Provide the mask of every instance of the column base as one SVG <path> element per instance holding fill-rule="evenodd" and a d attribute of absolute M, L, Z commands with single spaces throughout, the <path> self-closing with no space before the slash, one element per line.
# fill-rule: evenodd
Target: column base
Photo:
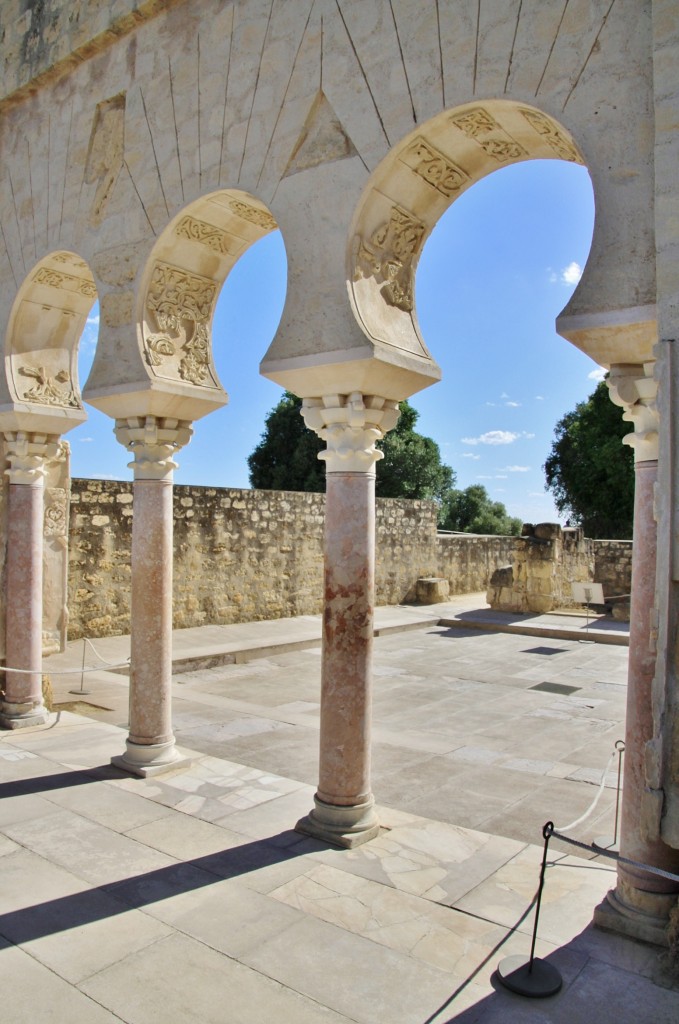
<path fill-rule="evenodd" d="M 610 890 L 602 902 L 594 909 L 593 922 L 597 927 L 648 943 L 664 947 L 669 946 L 668 929 L 670 911 L 677 905 L 677 894 L 665 894 L 651 893 L 634 890 L 634 895 L 639 897 L 640 906 L 632 906 L 620 896 L 619 887 L 614 890 Z"/>
<path fill-rule="evenodd" d="M 0 705 L 0 728 L 15 730 L 34 727 L 46 724 L 50 721 L 50 713 L 43 704 L 25 703 L 21 704 L 2 701 Z"/>
<path fill-rule="evenodd" d="M 144 778 L 180 768 L 187 768 L 193 763 L 192 759 L 183 757 L 176 749 L 174 741 L 162 744 L 151 744 L 147 745 L 134 743 L 128 739 L 126 743 L 126 753 L 111 758 L 111 765 L 123 771 Z"/>
<path fill-rule="evenodd" d="M 308 815 L 298 821 L 295 827 L 296 831 L 344 849 L 351 849 L 373 839 L 379 835 L 380 827 L 374 808 L 374 801 L 372 797 L 365 803 L 347 806 L 329 804 L 314 796 L 314 807 Z"/>

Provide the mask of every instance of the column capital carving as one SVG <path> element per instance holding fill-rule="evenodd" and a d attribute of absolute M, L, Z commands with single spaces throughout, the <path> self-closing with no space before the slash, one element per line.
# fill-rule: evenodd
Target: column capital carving
<path fill-rule="evenodd" d="M 658 441 L 659 415 L 656 402 L 658 383 L 653 377 L 654 361 L 641 364 L 613 364 L 607 382 L 611 400 L 624 410 L 622 418 L 634 424 L 634 430 L 623 438 L 623 443 L 630 445 L 634 451 L 635 462 L 650 461 L 658 461 Z"/>
<path fill-rule="evenodd" d="M 148 416 L 144 417 L 130 417 L 116 420 L 115 429 L 116 439 L 133 454 L 134 458 L 128 467 L 133 469 L 135 480 L 172 480 L 173 470 L 178 467 L 172 458 L 173 454 L 189 442 L 193 432 L 189 422 L 175 419 Z"/>
<path fill-rule="evenodd" d="M 3 433 L 9 466 L 5 471 L 10 483 L 31 486 L 40 486 L 46 472 L 46 463 L 57 457 L 59 450 L 59 436 L 55 435 L 21 431 L 8 431 Z"/>
<path fill-rule="evenodd" d="M 327 444 L 327 449 L 319 454 L 318 458 L 326 462 L 326 472 L 374 472 L 375 463 L 384 456 L 375 445 L 398 421 L 399 413 L 398 402 L 377 396 L 366 396 L 359 392 L 353 392 L 347 395 L 333 395 L 304 399 L 301 411 L 307 426 L 318 434 Z"/>

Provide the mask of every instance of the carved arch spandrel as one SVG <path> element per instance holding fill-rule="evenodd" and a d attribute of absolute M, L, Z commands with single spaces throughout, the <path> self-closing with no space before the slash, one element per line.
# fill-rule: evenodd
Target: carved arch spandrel
<path fill-rule="evenodd" d="M 209 395 L 221 405 L 226 397 L 216 372 L 213 359 L 211 326 L 217 300 L 223 283 L 237 260 L 249 246 L 278 227 L 269 209 L 253 197 L 239 190 L 225 189 L 201 198 L 182 210 L 161 234 L 150 255 L 143 278 L 138 319 L 138 333 L 141 354 L 148 376 L 162 387 L 162 381 L 193 391 L 198 401 Z"/>
<path fill-rule="evenodd" d="M 85 419 L 77 371 L 78 344 L 90 311 L 97 297 L 96 285 L 88 264 L 74 252 L 59 250 L 45 257 L 30 270 L 20 288 L 11 313 L 5 343 L 6 386 L 15 416 L 25 420 L 27 426 L 39 417 L 53 425 L 53 433 L 60 433 Z"/>
<path fill-rule="evenodd" d="M 387 346 L 431 359 L 418 330 L 414 294 L 417 262 L 428 237 L 445 210 L 472 185 L 500 167 L 530 159 L 562 159 L 584 164 L 584 159 L 566 129 L 543 111 L 505 99 L 471 103 L 435 116 L 397 144 L 371 175 L 352 221 L 349 240 L 347 276 L 350 299 L 355 316 L 368 337 Z"/>

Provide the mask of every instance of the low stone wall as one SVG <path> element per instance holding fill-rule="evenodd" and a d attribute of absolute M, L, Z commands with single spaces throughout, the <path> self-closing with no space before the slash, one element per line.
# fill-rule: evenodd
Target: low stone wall
<path fill-rule="evenodd" d="M 177 485 L 174 489 L 174 624 L 176 628 L 320 613 L 322 608 L 323 534 L 325 499 L 324 494 L 207 488 Z M 71 499 L 69 597 L 69 639 L 130 632 L 130 555 L 133 506 L 131 481 L 72 480 Z M 453 594 L 485 590 L 493 569 L 508 559 L 516 538 L 437 535 L 436 508 L 432 502 L 379 498 L 376 504 L 376 598 L 380 605 L 416 601 L 416 579 L 431 575 L 447 578 Z"/>
<path fill-rule="evenodd" d="M 467 534 L 439 534 L 437 538 L 437 575 L 448 580 L 451 595 L 485 591 L 493 572 L 499 567 L 512 561 L 515 555 L 518 537 L 486 536 Z"/>
<path fill-rule="evenodd" d="M 174 491 L 174 628 L 239 622 L 317 613 L 322 609 L 323 541 L 325 502 L 324 494 L 211 488 L 175 485 Z M 559 607 L 568 602 L 570 579 L 590 578 L 601 579 L 617 593 L 628 593 L 631 542 L 587 541 L 567 530 L 558 544 L 560 556 L 554 563 L 554 545 L 530 542 L 523 538 L 437 533 L 435 504 L 430 502 L 379 498 L 376 504 L 376 600 L 383 605 L 417 601 L 417 580 L 426 576 L 446 579 L 450 595 L 485 591 L 498 567 L 520 563 L 529 569 L 531 594 L 559 593 Z M 129 633 L 130 629 L 130 557 L 133 498 L 131 481 L 72 480 L 69 538 L 68 635 L 72 639 Z M 577 576 L 573 576 L 573 557 L 581 561 Z"/>
<path fill-rule="evenodd" d="M 487 600 L 494 609 L 503 611 L 544 613 L 558 608 L 581 607 L 572 597 L 572 582 L 596 582 L 602 584 L 605 599 L 629 593 L 631 588 L 632 541 L 605 541 L 591 540 L 584 537 L 580 529 L 562 528 L 557 524 L 545 523 L 534 526 L 528 524 L 524 526 L 521 538 L 517 538 L 513 557 L 490 577 Z"/>

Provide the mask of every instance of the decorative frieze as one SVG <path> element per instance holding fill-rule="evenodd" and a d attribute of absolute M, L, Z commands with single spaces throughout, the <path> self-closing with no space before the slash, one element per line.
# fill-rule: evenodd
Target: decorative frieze
<path fill-rule="evenodd" d="M 221 229 L 209 223 L 187 215 L 177 224 L 174 230 L 177 236 L 193 241 L 212 250 L 220 255 L 228 256 L 237 254 L 244 244 L 242 240 L 234 239 Z"/>
<path fill-rule="evenodd" d="M 469 138 L 475 140 L 489 156 L 501 163 L 528 157 L 527 151 L 507 133 L 485 108 L 479 107 L 455 116 L 451 118 L 452 123 Z"/>
<path fill-rule="evenodd" d="M 399 415 L 398 403 L 378 396 L 364 396 L 359 391 L 347 395 L 333 395 L 315 399 L 304 399 L 301 411 L 307 427 L 313 430 L 324 440 L 328 447 L 317 457 L 326 462 L 326 472 L 369 472 L 374 470 L 374 464 L 384 456 L 375 444 L 397 423 Z"/>
<path fill-rule="evenodd" d="M 29 365 L 19 366 L 19 374 L 34 379 L 36 382 L 34 386 L 27 389 L 21 396 L 21 400 L 47 405 L 52 405 L 81 408 L 81 404 L 74 391 L 70 373 L 64 369 L 57 372 L 54 376 L 50 376 L 45 367 L 34 367 Z"/>
<path fill-rule="evenodd" d="M 33 276 L 34 283 L 79 294 L 87 298 L 96 299 L 97 295 L 96 287 L 93 281 L 84 279 L 59 270 L 55 270 L 47 267 L 40 267 Z"/>
<path fill-rule="evenodd" d="M 278 227 L 277 223 L 271 214 L 266 211 L 246 203 L 240 200 L 229 200 L 229 208 L 240 217 L 270 232 Z"/>
<path fill-rule="evenodd" d="M 461 190 L 469 181 L 469 177 L 463 170 L 453 163 L 428 142 L 420 137 L 401 154 L 400 159 L 425 181 L 443 195 L 448 198 Z"/>
<path fill-rule="evenodd" d="M 582 159 L 575 147 L 557 127 L 555 123 L 547 116 L 537 111 L 528 109 L 521 109 L 521 113 L 535 131 L 542 136 L 544 140 L 556 153 L 560 158 L 571 162 L 582 163 Z"/>
<path fill-rule="evenodd" d="M 45 489 L 44 532 L 44 537 L 66 537 L 67 529 L 68 494 L 64 488 L 56 487 L 51 487 Z"/>
<path fill-rule="evenodd" d="M 382 286 L 381 294 L 389 304 L 409 313 L 414 307 L 414 276 L 412 264 L 421 247 L 425 233 L 425 225 L 403 207 L 396 205 L 392 208 L 389 220 L 373 232 L 369 240 L 358 238 L 356 274 L 357 278 L 372 276 Z"/>
<path fill-rule="evenodd" d="M 169 360 L 170 366 L 181 379 L 195 385 L 215 384 L 211 371 L 209 322 L 219 286 L 211 280 L 158 261 L 154 267 L 146 301 L 148 318 L 158 330 L 150 331 L 146 328 L 144 332 L 145 353 L 148 364 L 153 368 L 162 366 Z"/>

